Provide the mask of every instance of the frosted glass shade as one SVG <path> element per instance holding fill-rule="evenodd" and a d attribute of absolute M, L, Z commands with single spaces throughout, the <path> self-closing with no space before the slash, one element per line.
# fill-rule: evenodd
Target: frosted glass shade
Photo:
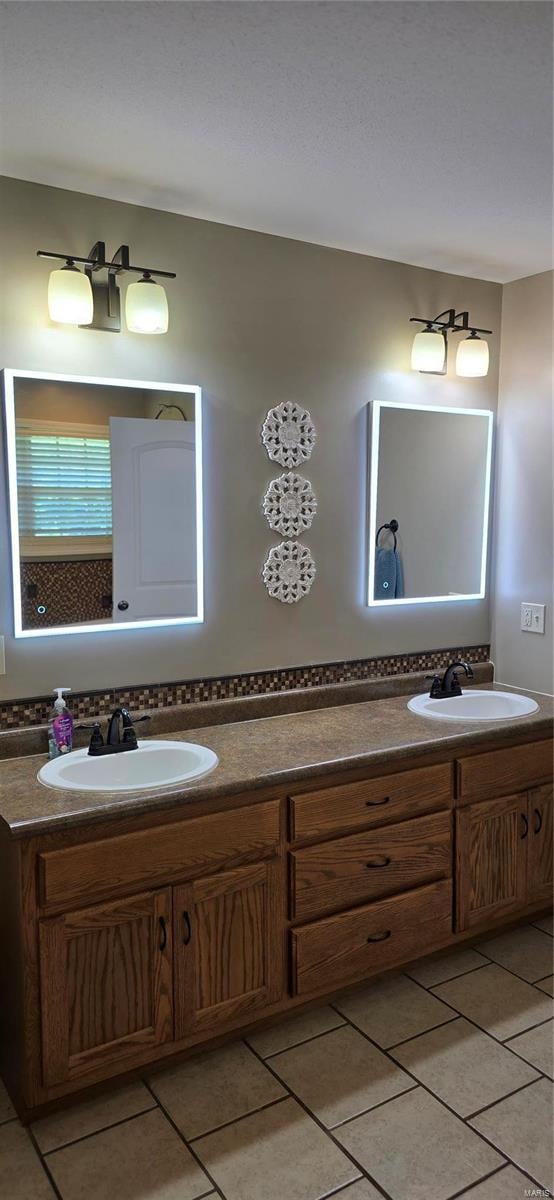
<path fill-rule="evenodd" d="M 456 372 L 458 376 L 467 377 L 482 377 L 487 375 L 489 367 L 489 347 L 486 341 L 477 337 L 469 337 L 459 343 L 456 356 Z"/>
<path fill-rule="evenodd" d="M 75 266 L 68 266 L 52 271 L 49 278 L 48 291 L 48 305 L 49 315 L 52 321 L 73 325 L 87 325 L 92 323 L 93 317 L 93 295 L 90 281 L 86 274 L 79 271 Z"/>
<path fill-rule="evenodd" d="M 165 290 L 161 285 L 150 279 L 142 279 L 129 285 L 126 294 L 126 323 L 129 331 L 144 334 L 162 334 L 168 331 L 168 305 Z"/>
<path fill-rule="evenodd" d="M 420 371 L 439 372 L 443 370 L 445 359 L 445 342 L 442 333 L 425 330 L 417 333 L 414 338 L 412 349 L 411 362 L 412 369 Z"/>

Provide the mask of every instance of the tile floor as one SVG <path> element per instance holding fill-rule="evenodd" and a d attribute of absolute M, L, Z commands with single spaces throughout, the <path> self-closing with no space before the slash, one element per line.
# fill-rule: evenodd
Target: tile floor
<path fill-rule="evenodd" d="M 336 1001 L 177 1066 L 170 1067 L 22 1128 L 0 1083 L 0 1197 L 4 1200 L 161 1200 L 383 1200 L 521 1200 L 549 1195 L 553 1188 L 553 1076 L 552 921 L 550 917 L 411 966 L 406 971 L 346 992 Z"/>

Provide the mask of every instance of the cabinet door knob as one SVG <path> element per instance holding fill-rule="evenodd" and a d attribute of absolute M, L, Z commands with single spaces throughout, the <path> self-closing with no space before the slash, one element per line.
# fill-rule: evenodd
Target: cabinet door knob
<path fill-rule="evenodd" d="M 184 927 L 183 944 L 186 945 L 190 944 L 192 932 L 191 927 L 191 923 L 188 911 L 184 911 L 183 914 Z"/>
<path fill-rule="evenodd" d="M 368 800 L 365 802 L 367 807 L 379 806 L 388 803 L 391 797 L 387 796 L 380 800 Z"/>
<path fill-rule="evenodd" d="M 387 930 L 380 934 L 373 935 L 367 936 L 367 942 L 372 943 L 381 942 L 387 940 L 391 935 L 391 930 Z"/>
<path fill-rule="evenodd" d="M 373 859 L 365 863 L 367 869 L 374 869 L 381 868 L 385 867 L 389 865 L 391 861 L 390 857 L 386 856 L 382 856 L 380 860 Z"/>
<path fill-rule="evenodd" d="M 528 834 L 529 825 L 527 816 L 522 812 L 520 815 L 522 820 L 523 826 L 522 832 L 520 836 L 522 841 L 526 838 Z"/>
<path fill-rule="evenodd" d="M 160 941 L 159 948 L 162 953 L 165 949 L 167 944 L 167 931 L 165 919 L 163 916 L 159 916 L 160 936 Z"/>
<path fill-rule="evenodd" d="M 129 608 L 129 604 L 127 601 L 123 600 L 119 602 L 118 602 L 117 606 L 120 611 L 124 611 L 128 609 Z"/>
<path fill-rule="evenodd" d="M 537 807 L 534 810 L 535 819 L 535 823 L 534 830 L 535 835 L 539 834 L 541 830 L 543 821 L 542 812 Z"/>

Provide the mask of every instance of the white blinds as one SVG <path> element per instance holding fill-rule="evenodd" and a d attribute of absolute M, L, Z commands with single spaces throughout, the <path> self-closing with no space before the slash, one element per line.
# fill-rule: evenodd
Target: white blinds
<path fill-rule="evenodd" d="M 110 537 L 112 529 L 110 447 L 109 438 L 103 428 L 70 426 L 62 432 L 48 422 L 21 422 L 16 426 L 16 450 L 20 535 L 24 538 L 49 538 Z"/>

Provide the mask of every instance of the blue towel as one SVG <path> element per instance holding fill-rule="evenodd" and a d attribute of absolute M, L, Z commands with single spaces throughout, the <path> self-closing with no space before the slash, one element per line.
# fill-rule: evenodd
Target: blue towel
<path fill-rule="evenodd" d="M 374 599 L 378 600 L 399 598 L 403 596 L 403 573 L 401 560 L 397 550 L 379 547 L 376 549 Z"/>

